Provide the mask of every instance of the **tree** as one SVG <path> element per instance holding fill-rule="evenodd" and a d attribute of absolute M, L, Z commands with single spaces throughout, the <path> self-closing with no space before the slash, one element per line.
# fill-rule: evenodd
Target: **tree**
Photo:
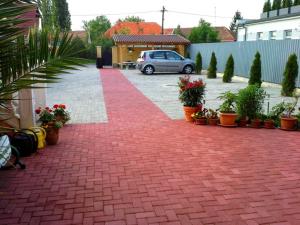
<path fill-rule="evenodd" d="M 237 36 L 237 21 L 243 19 L 242 15 L 241 17 L 241 12 L 237 11 L 236 11 L 232 21 L 230 25 L 230 29 L 234 35 L 235 39 Z"/>
<path fill-rule="evenodd" d="M 230 83 L 232 79 L 232 78 L 234 75 L 234 59 L 232 55 L 233 54 L 231 54 L 228 59 L 226 65 L 223 78 L 223 82 L 226 83 Z"/>
<path fill-rule="evenodd" d="M 145 22 L 145 20 L 137 16 L 128 16 L 123 19 L 118 19 L 117 23 L 118 22 Z"/>
<path fill-rule="evenodd" d="M 272 8 L 270 0 L 269 0 L 264 3 L 263 12 L 268 12 L 272 10 Z"/>
<path fill-rule="evenodd" d="M 6 0 L 4 4 L 0 4 L 0 28 L 1 32 L 0 51 L 1 58 L 0 63 L 0 72 L 1 76 L 0 89 L 0 106 L 4 107 L 12 98 L 12 94 L 23 89 L 28 89 L 36 87 L 39 83 L 49 83 L 57 81 L 57 74 L 64 72 L 69 69 L 76 69 L 75 66 L 82 65 L 83 59 L 77 59 L 73 57 L 74 51 L 73 52 L 72 37 L 67 34 L 58 32 L 50 33 L 45 27 L 40 30 L 31 30 L 25 40 L 24 29 L 17 26 L 21 23 L 19 18 L 22 14 L 32 10 L 32 6 L 27 4 L 23 4 L 16 6 L 16 0 Z M 32 1 L 28 0 L 30 4 Z"/>
<path fill-rule="evenodd" d="M 286 64 L 284 74 L 284 78 L 282 82 L 282 87 L 281 94 L 284 96 L 292 96 L 296 86 L 296 79 L 298 75 L 298 67 L 297 58 L 296 54 L 291 54 L 293 55 L 290 55 Z"/>
<path fill-rule="evenodd" d="M 273 10 L 279 10 L 281 7 L 281 0 L 273 0 L 272 9 Z"/>
<path fill-rule="evenodd" d="M 218 32 L 212 27 L 211 27 L 210 23 L 206 22 L 206 21 L 201 19 L 199 23 L 198 27 L 194 27 L 191 32 L 191 33 L 188 38 L 192 43 L 202 43 L 213 42 L 217 42 L 219 41 L 218 36 Z"/>
<path fill-rule="evenodd" d="M 293 3 L 294 6 L 299 5 L 300 5 L 300 0 L 294 0 L 294 5 Z"/>
<path fill-rule="evenodd" d="M 293 5 L 293 1 L 291 0 L 283 0 L 282 3 L 282 8 L 288 8 L 292 6 Z"/>
<path fill-rule="evenodd" d="M 258 51 L 255 56 L 255 58 L 252 64 L 250 72 L 250 77 L 248 83 L 250 85 L 256 84 L 257 85 L 260 87 L 262 82 L 261 79 L 261 63 L 260 54 Z"/>
<path fill-rule="evenodd" d="M 176 25 L 178 26 L 174 29 L 173 33 L 181 36 L 185 37 L 185 36 L 182 32 L 180 25 Z"/>
<path fill-rule="evenodd" d="M 41 13 L 41 19 L 42 27 L 48 29 L 48 30 L 52 30 L 53 26 L 52 16 L 52 12 L 51 10 L 52 4 L 51 0 L 38 0 L 38 6 Z"/>
<path fill-rule="evenodd" d="M 208 70 L 207 78 L 216 78 L 217 76 L 217 60 L 214 52 L 213 52 L 211 57 L 210 64 Z"/>
<path fill-rule="evenodd" d="M 67 0 L 52 0 L 52 8 L 53 22 L 56 27 L 63 31 L 69 31 L 71 28 L 71 18 L 70 13 L 68 7 L 68 3 L 65 1 Z"/>
<path fill-rule="evenodd" d="M 101 41 L 104 37 L 104 33 L 111 27 L 111 23 L 108 19 L 107 17 L 102 15 L 97 17 L 96 18 L 89 21 L 83 21 L 85 30 L 89 35 L 92 43 L 96 44 L 97 43 Z"/>
<path fill-rule="evenodd" d="M 200 52 L 198 52 L 196 56 L 195 65 L 195 71 L 197 74 L 201 74 L 202 68 L 202 57 Z"/>

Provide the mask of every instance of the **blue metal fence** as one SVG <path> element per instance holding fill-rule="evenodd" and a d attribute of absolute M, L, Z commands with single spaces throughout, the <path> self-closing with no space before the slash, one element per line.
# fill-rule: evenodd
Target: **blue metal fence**
<path fill-rule="evenodd" d="M 212 52 L 215 52 L 218 64 L 217 67 L 219 72 L 224 73 L 226 62 L 230 54 L 233 55 L 235 63 L 235 75 L 249 78 L 250 69 L 256 52 L 259 51 L 261 55 L 262 69 L 262 80 L 268 82 L 280 84 L 282 82 L 285 65 L 289 56 L 294 53 L 298 56 L 298 63 L 299 65 L 300 49 L 300 40 L 273 40 L 269 41 L 258 41 L 240 42 L 218 43 L 191 44 L 190 48 L 190 55 L 193 60 L 198 52 L 202 54 L 203 70 L 208 68 Z M 300 88 L 300 68 L 296 84 Z"/>

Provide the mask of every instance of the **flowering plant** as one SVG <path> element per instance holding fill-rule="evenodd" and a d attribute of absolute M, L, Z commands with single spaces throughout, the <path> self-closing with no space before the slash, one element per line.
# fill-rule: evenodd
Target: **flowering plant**
<path fill-rule="evenodd" d="M 192 114 L 191 117 L 195 120 L 203 118 L 206 118 L 206 115 L 208 111 L 205 107 L 204 109 L 203 109 L 199 111 L 197 111 L 197 112 Z"/>
<path fill-rule="evenodd" d="M 187 76 L 181 77 L 180 76 L 178 84 L 179 88 L 179 98 L 181 102 L 182 102 L 184 106 L 195 107 L 196 107 L 203 102 L 205 89 L 205 84 L 202 79 L 191 81 L 189 75 L 185 75 Z"/>
<path fill-rule="evenodd" d="M 55 116 L 54 115 L 53 110 L 48 107 L 43 108 L 41 107 L 40 107 L 35 110 L 35 113 L 40 116 L 39 117 L 38 121 L 42 122 L 42 124 L 46 124 L 50 122 L 55 120 Z"/>
<path fill-rule="evenodd" d="M 54 115 L 56 118 L 56 119 L 60 120 L 64 123 L 65 123 L 70 120 L 70 115 L 68 111 L 66 110 L 66 106 L 63 104 L 55 104 L 53 107 L 53 111 Z"/>

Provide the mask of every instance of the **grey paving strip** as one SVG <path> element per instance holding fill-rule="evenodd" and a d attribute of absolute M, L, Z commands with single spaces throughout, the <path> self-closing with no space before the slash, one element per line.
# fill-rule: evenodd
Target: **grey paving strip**
<path fill-rule="evenodd" d="M 183 119 L 184 117 L 182 109 L 182 105 L 178 99 L 178 89 L 177 85 L 178 79 L 183 74 L 155 74 L 150 76 L 144 75 L 139 70 L 121 70 L 125 77 L 166 114 L 170 119 Z M 193 74 L 192 79 L 202 78 L 206 83 L 206 102 L 205 107 L 217 109 L 222 102 L 217 97 L 222 93 L 229 90 L 235 92 L 247 86 L 247 79 L 239 77 L 234 77 L 232 83 L 223 83 L 220 74 L 217 79 L 207 79 L 205 75 L 197 75 Z M 263 83 L 263 87 L 270 96 L 270 98 L 265 100 L 265 108 L 267 108 L 267 102 L 270 102 L 270 108 L 276 104 L 284 100 L 287 101 L 292 101 L 292 98 L 285 98 L 280 95 L 280 86 L 267 83 Z M 297 106 L 300 107 L 300 101 Z"/>
<path fill-rule="evenodd" d="M 51 107 L 55 104 L 66 104 L 71 114 L 71 120 L 69 123 L 75 124 L 90 123 L 102 123 L 108 121 L 107 116 L 104 99 L 102 85 L 100 77 L 99 70 L 93 65 L 89 65 L 76 71 L 70 71 L 70 74 L 62 74 L 58 76 L 62 79 L 58 83 L 50 84 L 48 89 L 46 89 L 46 104 Z"/>

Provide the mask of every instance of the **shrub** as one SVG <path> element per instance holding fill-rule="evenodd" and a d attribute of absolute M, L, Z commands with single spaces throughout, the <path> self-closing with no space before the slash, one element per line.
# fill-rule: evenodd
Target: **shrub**
<path fill-rule="evenodd" d="M 242 89 L 238 92 L 236 104 L 237 106 L 237 112 L 241 118 L 255 119 L 256 118 L 263 112 L 263 108 L 264 100 L 266 96 L 266 92 L 260 87 L 256 85 L 249 85 L 249 86 L 243 89 Z"/>
<path fill-rule="evenodd" d="M 211 58 L 210 65 L 209 65 L 207 78 L 216 78 L 217 76 L 217 60 L 214 52 L 213 51 Z"/>
<path fill-rule="evenodd" d="M 261 63 L 260 54 L 258 51 L 255 56 L 255 58 L 252 64 L 250 72 L 250 76 L 248 84 L 251 85 L 258 85 L 260 87 L 262 82 L 261 79 Z"/>
<path fill-rule="evenodd" d="M 195 71 L 197 74 L 201 74 L 202 68 L 202 57 L 200 52 L 198 52 L 196 56 L 195 65 Z"/>
<path fill-rule="evenodd" d="M 83 58 L 87 58 L 88 52 L 87 54 L 88 50 L 84 42 L 81 38 L 77 37 L 75 37 L 72 41 L 73 45 L 74 53 L 75 51 L 74 57 Z"/>
<path fill-rule="evenodd" d="M 230 83 L 234 74 L 234 60 L 232 55 L 230 55 L 227 61 L 226 66 L 224 73 L 223 80 L 224 83 Z"/>
<path fill-rule="evenodd" d="M 284 76 L 282 83 L 282 87 L 281 94 L 284 96 L 292 96 L 293 94 L 293 92 L 296 86 L 296 79 L 298 75 L 298 66 L 296 53 L 289 56 L 289 57 L 285 67 Z"/>

